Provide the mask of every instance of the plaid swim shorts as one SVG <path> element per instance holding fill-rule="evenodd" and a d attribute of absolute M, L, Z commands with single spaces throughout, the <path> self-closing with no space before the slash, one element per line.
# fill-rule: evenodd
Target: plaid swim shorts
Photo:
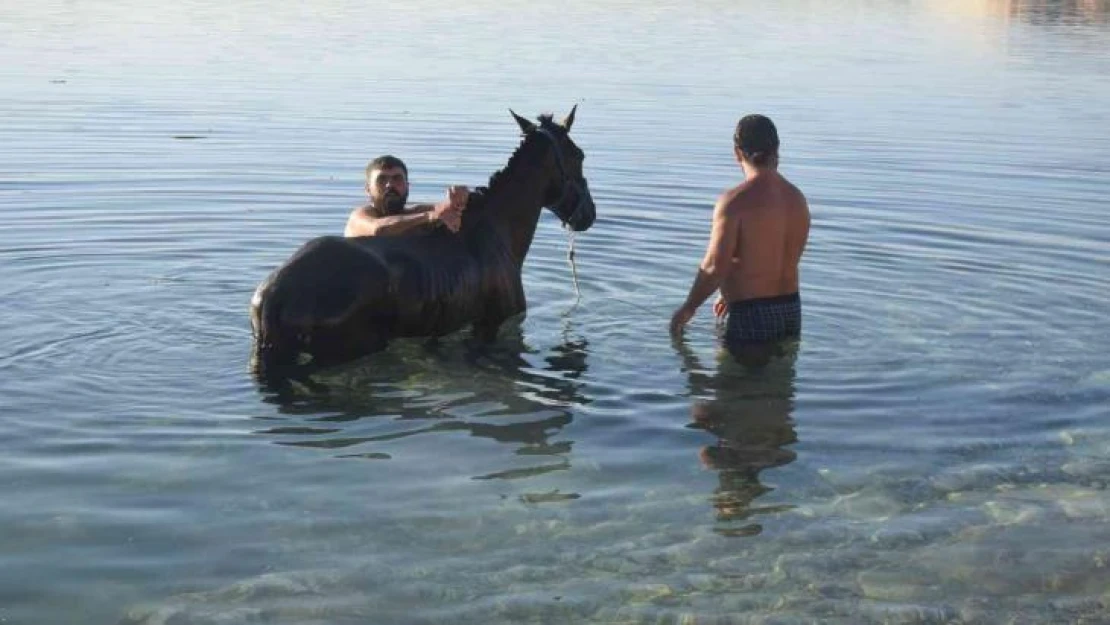
<path fill-rule="evenodd" d="M 724 338 L 727 346 L 772 342 L 800 336 L 801 326 L 801 301 L 798 293 L 785 295 L 736 301 L 729 304 L 729 315 Z"/>

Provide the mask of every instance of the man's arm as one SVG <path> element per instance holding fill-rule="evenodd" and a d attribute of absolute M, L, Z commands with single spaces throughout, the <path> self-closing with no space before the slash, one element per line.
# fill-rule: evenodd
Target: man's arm
<path fill-rule="evenodd" d="M 674 314 L 671 321 L 671 333 L 679 333 L 703 302 L 716 291 L 733 266 L 732 260 L 736 250 L 739 230 L 735 211 L 729 209 L 733 197 L 727 194 L 719 199 L 714 210 L 713 223 L 707 250 L 684 304 Z"/>
<path fill-rule="evenodd" d="M 388 236 L 397 235 L 423 228 L 429 228 L 438 222 L 433 205 L 418 205 L 400 214 L 381 217 L 376 217 L 371 214 L 368 206 L 357 208 L 351 213 L 347 222 L 344 233 L 344 237 L 375 236 Z"/>
<path fill-rule="evenodd" d="M 431 228 L 442 222 L 451 232 L 458 232 L 461 227 L 461 217 L 469 195 L 469 190 L 464 186 L 449 187 L 447 200 L 436 204 L 418 204 L 408 208 L 402 214 L 383 217 L 376 217 L 371 214 L 368 206 L 357 208 L 350 214 L 344 233 L 344 237 L 375 236 L 389 236 L 401 234 L 423 228 Z"/>

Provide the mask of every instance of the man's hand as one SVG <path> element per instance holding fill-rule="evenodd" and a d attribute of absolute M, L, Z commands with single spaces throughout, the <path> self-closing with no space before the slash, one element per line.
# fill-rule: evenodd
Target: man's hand
<path fill-rule="evenodd" d="M 681 336 L 683 329 L 693 316 L 696 310 L 692 310 L 684 305 L 675 311 L 671 318 L 670 329 L 672 336 Z"/>
<path fill-rule="evenodd" d="M 728 307 L 727 303 L 722 295 L 719 295 L 713 306 L 713 311 L 718 323 L 723 322 L 728 312 Z"/>
<path fill-rule="evenodd" d="M 429 214 L 429 218 L 434 222 L 440 222 L 452 232 L 458 232 L 461 227 L 461 210 L 455 208 L 448 199 L 435 205 Z"/>
<path fill-rule="evenodd" d="M 430 219 L 442 223 L 452 232 L 457 233 L 461 228 L 462 212 L 465 208 L 469 195 L 469 190 L 464 186 L 453 186 L 448 188 L 448 195 L 447 199 L 436 204 L 432 209 Z"/>
<path fill-rule="evenodd" d="M 452 207 L 458 211 L 465 210 L 470 192 L 466 186 L 450 186 L 447 191 L 448 195 L 448 200 Z"/>
<path fill-rule="evenodd" d="M 453 208 L 449 208 L 439 216 L 439 221 L 445 225 L 451 232 L 456 233 L 461 229 L 461 220 L 462 218 L 461 211 Z"/>

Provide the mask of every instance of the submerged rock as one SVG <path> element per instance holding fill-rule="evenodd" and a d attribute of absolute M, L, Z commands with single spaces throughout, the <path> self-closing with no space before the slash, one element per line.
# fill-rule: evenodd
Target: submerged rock
<path fill-rule="evenodd" d="M 1104 523 L 1110 521 L 1110 492 L 1103 490 L 1084 490 L 1074 492 L 1067 498 L 1060 500 L 1058 504 L 1067 518 L 1073 520 L 1083 520 L 1096 521 Z"/>
<path fill-rule="evenodd" d="M 955 622 L 959 617 L 959 612 L 955 607 L 947 605 L 887 604 L 862 604 L 861 614 L 870 616 L 872 620 L 888 625 L 945 625 Z"/>
<path fill-rule="evenodd" d="M 890 602 L 911 603 L 942 595 L 938 580 L 927 572 L 897 569 L 899 570 L 879 570 L 863 571 L 856 576 L 857 584 L 866 598 Z"/>
<path fill-rule="evenodd" d="M 1071 460 L 1062 466 L 1061 470 L 1065 473 L 1070 476 L 1087 480 L 1096 480 L 1104 483 L 1110 480 L 1110 459 L 1086 457 Z"/>

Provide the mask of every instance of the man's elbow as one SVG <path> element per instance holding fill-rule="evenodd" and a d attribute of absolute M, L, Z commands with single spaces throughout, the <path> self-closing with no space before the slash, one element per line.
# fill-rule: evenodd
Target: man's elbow
<path fill-rule="evenodd" d="M 380 234 L 380 228 L 375 224 L 371 223 L 369 224 L 360 224 L 350 230 L 350 234 L 345 235 L 351 237 L 360 237 L 375 236 Z"/>
<path fill-rule="evenodd" d="M 728 262 L 723 264 L 712 261 L 704 261 L 700 267 L 701 272 L 708 277 L 715 280 L 719 280 L 722 279 L 731 266 Z"/>

